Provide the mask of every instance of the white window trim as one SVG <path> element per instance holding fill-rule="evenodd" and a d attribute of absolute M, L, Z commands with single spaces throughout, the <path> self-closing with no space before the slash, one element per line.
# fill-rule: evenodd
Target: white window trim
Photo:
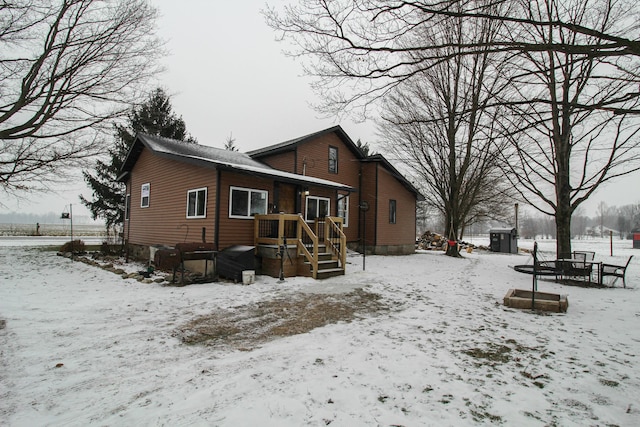
<path fill-rule="evenodd" d="M 244 216 L 242 215 L 236 215 L 232 214 L 233 190 L 248 191 L 248 207 L 249 213 L 251 210 L 251 192 L 262 193 L 265 195 L 265 199 L 268 203 L 265 203 L 265 211 L 263 214 L 267 214 L 269 196 L 268 195 L 268 191 L 264 190 L 249 188 L 230 186 L 229 195 L 229 209 L 228 213 L 230 218 L 239 219 L 253 219 L 253 215 Z"/>
<path fill-rule="evenodd" d="M 150 183 L 146 183 L 141 185 L 141 196 L 140 207 L 143 208 L 148 208 L 150 205 Z M 144 201 L 145 193 L 144 189 L 146 185 L 148 188 L 146 198 L 147 196 L 147 203 L 145 206 Z"/>
<path fill-rule="evenodd" d="M 186 218 L 191 219 L 206 218 L 207 210 L 206 212 L 208 193 L 208 187 L 199 188 L 187 190 L 186 207 Z M 205 195 L 204 200 L 204 215 L 197 215 L 198 207 L 197 203 L 198 201 L 197 193 L 203 190 Z M 196 215 L 189 215 L 189 197 L 190 193 L 196 193 L 196 204 L 195 209 Z"/>
<path fill-rule="evenodd" d="M 344 196 L 338 196 L 338 216 L 340 216 L 339 207 L 339 200 L 343 199 L 345 202 L 345 215 L 343 219 L 343 227 L 348 227 L 349 217 L 349 208 L 350 198 L 349 194 Z"/>
<path fill-rule="evenodd" d="M 327 202 L 327 208 L 328 214 L 326 215 L 330 216 L 331 214 L 331 199 L 326 197 L 314 196 L 308 195 L 310 196 L 306 196 L 305 201 L 305 221 L 308 222 L 313 222 L 314 220 L 310 220 L 307 218 L 308 208 L 308 203 L 309 199 L 315 199 L 319 201 L 322 200 L 326 200 Z M 319 217 L 319 212 L 316 212 L 316 218 Z M 319 210 L 319 202 L 317 206 Z"/>

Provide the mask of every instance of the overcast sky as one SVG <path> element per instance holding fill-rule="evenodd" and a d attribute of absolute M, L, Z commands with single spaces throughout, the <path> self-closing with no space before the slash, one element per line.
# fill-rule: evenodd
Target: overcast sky
<path fill-rule="evenodd" d="M 356 123 L 350 120 L 322 117 L 309 106 L 317 99 L 309 86 L 310 78 L 303 76 L 302 66 L 293 59 L 284 56 L 282 52 L 287 46 L 275 40 L 275 32 L 265 24 L 260 11 L 265 8 L 264 0 L 249 0 L 222 2 L 213 2 L 209 0 L 150 0 L 160 11 L 158 35 L 167 42 L 168 55 L 163 61 L 166 70 L 159 78 L 159 84 L 170 94 L 174 111 L 184 119 L 188 131 L 202 144 L 222 148 L 227 138 L 232 135 L 240 151 L 246 151 L 280 142 L 340 124 L 354 141 L 375 142 L 375 127 L 372 122 Z M 1 211 L 18 211 L 40 213 L 62 211 L 72 202 L 75 214 L 88 214 L 77 198 L 80 193 L 91 198 L 91 193 L 79 178 L 61 193 L 17 202 L 10 201 Z M 585 207 L 586 214 L 593 216 L 598 202 L 603 199 L 609 205 L 621 205 L 640 202 L 640 173 L 610 184 L 599 192 Z M 282 0 L 271 0 L 270 4 L 281 5 Z"/>

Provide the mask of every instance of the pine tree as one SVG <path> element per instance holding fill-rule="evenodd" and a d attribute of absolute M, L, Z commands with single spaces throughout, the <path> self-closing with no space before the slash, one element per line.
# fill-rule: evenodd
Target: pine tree
<path fill-rule="evenodd" d="M 239 151 L 235 144 L 236 139 L 232 137 L 232 134 L 230 134 L 230 135 L 226 140 L 224 147 L 226 150 L 235 152 Z"/>
<path fill-rule="evenodd" d="M 365 142 L 364 144 L 361 140 L 362 139 L 358 139 L 356 143 L 356 145 L 361 151 L 364 155 L 366 158 L 375 154 L 370 148 L 369 144 Z"/>
<path fill-rule="evenodd" d="M 125 186 L 116 180 L 127 154 L 132 146 L 138 132 L 165 137 L 190 143 L 198 142 L 187 133 L 184 120 L 173 113 L 169 97 L 162 88 L 157 88 L 149 97 L 145 103 L 132 108 L 127 118 L 127 125 L 115 125 L 114 145 L 108 152 L 108 161 L 97 160 L 94 173 L 87 171 L 83 171 L 84 179 L 93 192 L 93 200 L 87 200 L 81 195 L 80 200 L 90 211 L 93 219 L 101 218 L 105 220 L 105 224 L 108 232 L 123 223 L 124 215 Z"/>

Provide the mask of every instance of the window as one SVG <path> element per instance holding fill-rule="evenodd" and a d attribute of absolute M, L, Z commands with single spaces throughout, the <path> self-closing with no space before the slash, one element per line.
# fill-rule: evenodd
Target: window
<path fill-rule="evenodd" d="M 207 187 L 203 188 L 196 189 L 187 191 L 187 218 L 206 218 L 206 211 L 207 191 Z"/>
<path fill-rule="evenodd" d="M 343 218 L 343 227 L 348 227 L 349 207 L 349 196 L 343 196 L 338 196 L 337 206 L 338 212 L 337 211 L 338 217 Z"/>
<path fill-rule="evenodd" d="M 329 146 L 329 152 L 328 169 L 329 173 L 332 173 L 337 174 L 338 172 L 338 149 L 337 147 Z"/>
<path fill-rule="evenodd" d="M 150 185 L 151 184 L 147 183 L 141 186 L 141 207 L 144 208 L 149 207 L 150 197 Z"/>
<path fill-rule="evenodd" d="M 305 214 L 306 212 L 305 221 L 313 221 L 317 218 L 323 218 L 329 215 L 330 207 L 330 199 L 321 197 L 311 196 L 306 196 L 306 207 Z"/>
<path fill-rule="evenodd" d="M 230 187 L 230 195 L 229 218 L 251 218 L 256 214 L 266 214 L 267 210 L 268 192 L 263 190 L 259 190 L 234 187 Z"/>
<path fill-rule="evenodd" d="M 130 194 L 126 194 L 125 199 L 125 220 L 129 220 L 130 211 L 131 207 L 131 196 Z"/>
<path fill-rule="evenodd" d="M 389 200 L 389 223 L 394 224 L 396 224 L 396 200 Z"/>

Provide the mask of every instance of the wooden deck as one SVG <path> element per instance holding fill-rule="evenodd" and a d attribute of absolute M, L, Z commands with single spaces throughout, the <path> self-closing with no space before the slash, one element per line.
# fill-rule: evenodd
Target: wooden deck
<path fill-rule="evenodd" d="M 343 218 L 335 217 L 318 218 L 312 223 L 307 223 L 300 214 L 268 214 L 266 215 L 256 215 L 254 219 L 255 223 L 254 240 L 257 247 L 261 245 L 285 248 L 295 244 L 297 258 L 303 257 L 303 263 L 308 263 L 311 277 L 317 279 L 344 274 L 346 262 L 346 237 L 343 231 Z"/>

